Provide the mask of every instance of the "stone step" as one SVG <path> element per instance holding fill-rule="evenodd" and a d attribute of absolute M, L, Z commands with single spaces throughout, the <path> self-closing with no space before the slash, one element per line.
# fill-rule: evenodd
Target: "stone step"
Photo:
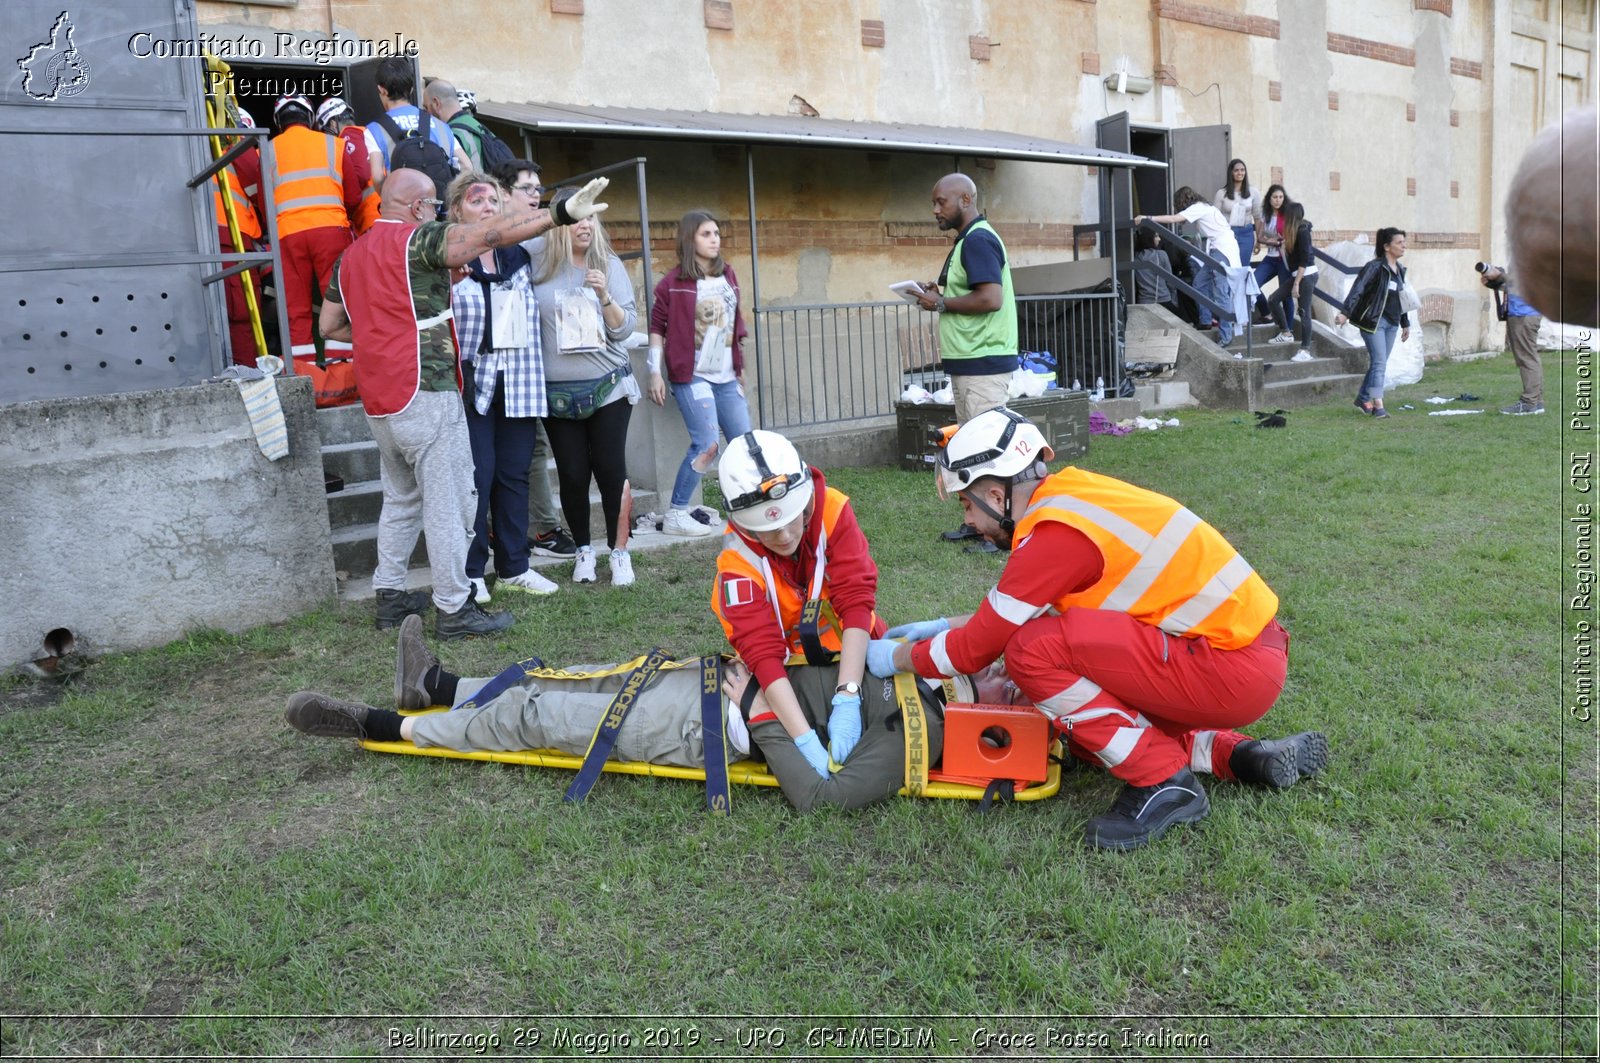
<path fill-rule="evenodd" d="M 1324 375 L 1285 380 L 1274 381 L 1269 378 L 1262 389 L 1260 409 L 1269 411 L 1277 408 L 1290 409 L 1322 404 L 1341 395 L 1355 396 L 1363 378 L 1362 374 L 1326 373 Z"/>
<path fill-rule="evenodd" d="M 347 486 L 370 480 L 377 481 L 379 477 L 379 455 L 376 443 L 369 438 L 362 441 L 332 444 L 325 443 L 321 448 L 322 464 L 325 476 L 337 476 Z"/>
<path fill-rule="evenodd" d="M 345 406 L 317 409 L 316 415 L 322 446 L 371 440 L 371 436 L 364 410 L 359 402 Z"/>
<path fill-rule="evenodd" d="M 369 524 L 375 526 L 381 509 L 382 497 L 381 482 L 374 479 L 351 483 L 347 482 L 344 489 L 327 493 L 330 527 L 336 533 L 343 529 L 358 525 Z"/>
<path fill-rule="evenodd" d="M 1270 361 L 1263 364 L 1264 376 L 1264 383 L 1309 379 L 1343 371 L 1343 364 L 1341 359 L 1333 357 L 1316 357 L 1309 361 L 1297 362 L 1287 359 Z"/>
<path fill-rule="evenodd" d="M 1191 394 L 1189 383 L 1175 380 L 1140 384 L 1135 386 L 1135 398 L 1139 401 L 1142 412 L 1186 408 L 1197 405 Z"/>
<path fill-rule="evenodd" d="M 351 578 L 369 577 L 376 566 L 377 555 L 376 548 L 377 521 L 381 511 L 382 494 L 380 481 L 374 480 L 348 485 L 343 490 L 327 494 L 335 569 L 349 574 Z M 604 518 L 598 493 L 591 484 L 591 542 L 603 544 L 605 540 Z M 656 508 L 658 501 L 655 491 L 639 490 L 633 492 L 633 511 L 636 518 Z M 419 536 L 419 544 L 412 554 L 411 565 L 426 567 L 426 551 Z M 544 558 L 536 555 L 532 562 L 535 566 L 547 563 L 569 563 L 569 559 Z"/>
<path fill-rule="evenodd" d="M 715 554 L 721 547 L 721 536 L 689 539 L 652 532 L 633 535 L 628 545 L 638 579 L 635 589 L 649 586 L 652 568 L 648 555 L 669 548 L 693 549 L 705 552 L 710 573 Z M 529 564 L 561 587 L 560 593 L 580 593 L 610 586 L 607 559 L 601 558 L 597 565 L 597 583 L 593 585 L 576 585 L 571 580 L 572 560 L 547 558 L 534 555 Z M 374 596 L 370 572 L 339 580 L 338 591 L 340 599 L 347 602 L 370 601 Z M 406 583 L 408 589 L 432 589 L 431 571 L 424 560 L 408 569 Z M 433 621 L 430 615 L 425 621 L 431 631 Z M 496 580 L 489 578 L 492 595 Z"/>
<path fill-rule="evenodd" d="M 335 571 L 353 578 L 370 577 L 376 567 L 377 557 L 376 539 L 377 525 L 375 521 L 334 529 L 331 536 Z M 408 568 L 428 567 L 425 533 L 418 536 L 418 541 L 409 558 Z"/>

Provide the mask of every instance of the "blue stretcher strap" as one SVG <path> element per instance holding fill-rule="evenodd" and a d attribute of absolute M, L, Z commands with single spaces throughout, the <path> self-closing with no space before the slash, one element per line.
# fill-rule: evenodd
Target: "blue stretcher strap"
<path fill-rule="evenodd" d="M 564 795 L 564 801 L 574 802 L 584 800 L 602 773 L 604 764 L 610 755 L 627 714 L 641 693 L 665 664 L 671 660 L 670 655 L 658 647 L 649 651 L 634 670 L 629 673 L 601 719 L 577 776 Z"/>
<path fill-rule="evenodd" d="M 836 658 L 836 651 L 831 650 L 822 643 L 822 635 L 828 632 L 839 632 L 840 628 L 836 613 L 829 602 L 820 598 L 811 598 L 804 603 L 796 629 L 807 664 L 820 665 L 829 663 Z"/>
<path fill-rule="evenodd" d="M 517 685 L 531 673 L 544 667 L 542 659 L 533 657 L 509 666 L 478 690 L 471 698 L 457 706 L 457 710 L 469 709 L 490 703 L 508 690 Z"/>
<path fill-rule="evenodd" d="M 708 811 L 715 815 L 728 815 L 731 811 L 731 795 L 724 730 L 723 701 L 721 690 L 723 674 L 723 663 L 720 654 L 700 657 L 702 731 L 705 749 L 706 800 Z"/>

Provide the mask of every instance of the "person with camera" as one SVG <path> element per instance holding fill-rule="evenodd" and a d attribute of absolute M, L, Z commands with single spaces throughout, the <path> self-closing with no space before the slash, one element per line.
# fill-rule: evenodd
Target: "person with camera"
<path fill-rule="evenodd" d="M 1517 402 L 1501 408 L 1500 413 L 1510 415 L 1544 414 L 1545 410 L 1542 400 L 1542 365 L 1536 339 L 1543 318 L 1538 310 L 1520 298 L 1511 282 L 1511 275 L 1506 268 L 1479 261 L 1475 267 L 1480 274 L 1482 285 L 1494 292 L 1497 318 L 1506 323 L 1506 341 L 1521 378 L 1521 395 Z"/>

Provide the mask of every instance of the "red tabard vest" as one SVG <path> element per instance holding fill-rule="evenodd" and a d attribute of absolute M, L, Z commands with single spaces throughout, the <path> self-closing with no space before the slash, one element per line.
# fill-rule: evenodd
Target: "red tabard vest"
<path fill-rule="evenodd" d="M 405 411 L 417 393 L 420 384 L 421 334 L 426 328 L 450 327 L 450 310 L 426 320 L 418 320 L 410 280 L 408 247 L 417 225 L 382 219 L 343 253 L 339 271 L 339 293 L 352 326 L 356 382 L 365 410 L 371 416 L 386 416 Z"/>

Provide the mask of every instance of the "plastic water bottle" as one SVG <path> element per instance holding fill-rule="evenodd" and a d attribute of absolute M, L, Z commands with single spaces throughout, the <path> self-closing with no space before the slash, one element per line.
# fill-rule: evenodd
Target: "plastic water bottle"
<path fill-rule="evenodd" d="M 1097 376 L 1094 390 L 1091 396 L 1092 400 L 1096 402 L 1102 401 L 1105 397 L 1105 389 L 1103 377 Z"/>
<path fill-rule="evenodd" d="M 1075 377 L 1072 384 L 1072 390 L 1076 392 L 1084 390 L 1080 379 Z"/>

